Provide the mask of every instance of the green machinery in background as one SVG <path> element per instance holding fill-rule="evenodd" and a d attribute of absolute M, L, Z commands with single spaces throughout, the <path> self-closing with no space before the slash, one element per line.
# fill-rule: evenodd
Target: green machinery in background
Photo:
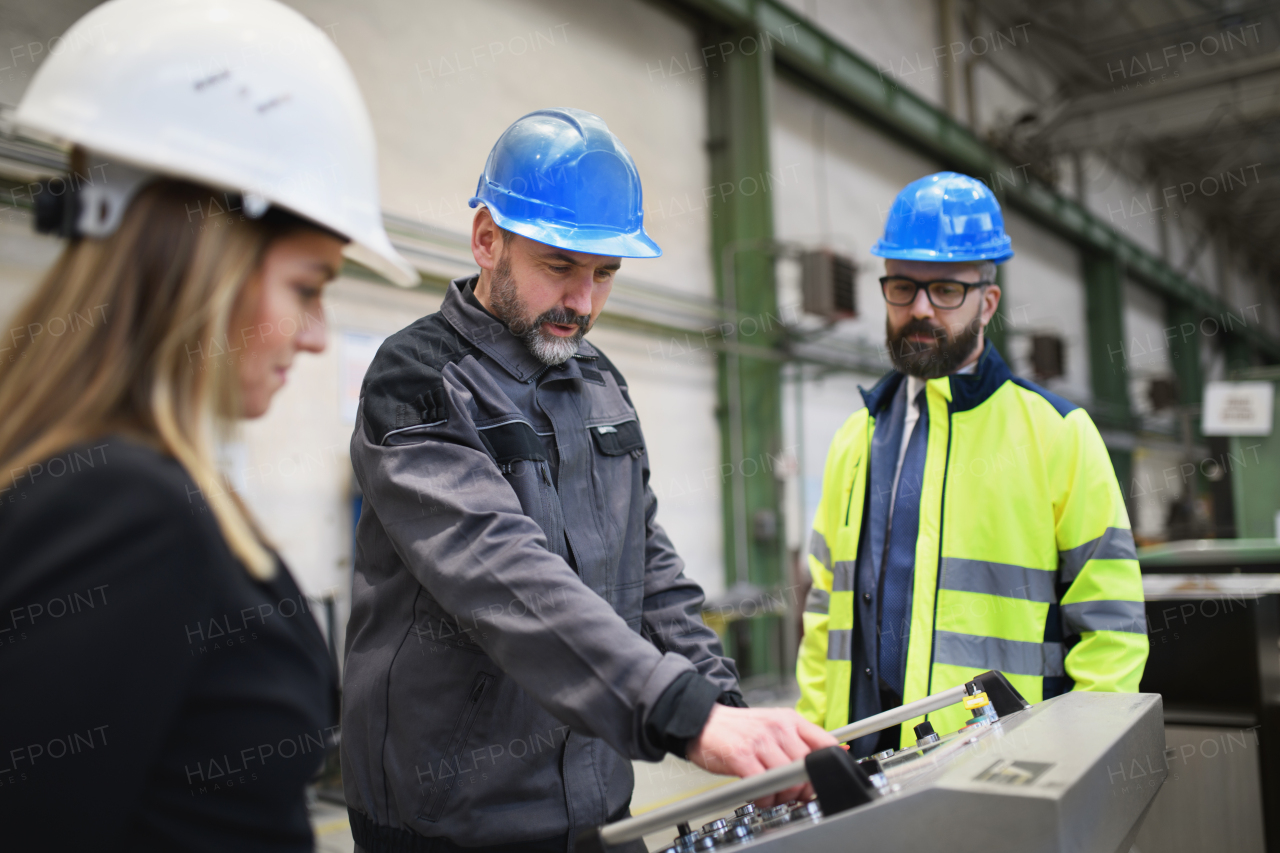
<path fill-rule="evenodd" d="M 1277 533 L 1277 515 L 1280 510 L 1280 388 L 1278 388 L 1273 403 L 1273 427 L 1269 436 L 1235 436 L 1230 439 L 1230 451 L 1227 462 L 1232 483 L 1232 492 L 1237 537 L 1244 539 L 1276 539 Z M 1266 380 L 1280 385 L 1280 367 L 1266 367 L 1232 372 L 1232 378 L 1239 380 Z"/>

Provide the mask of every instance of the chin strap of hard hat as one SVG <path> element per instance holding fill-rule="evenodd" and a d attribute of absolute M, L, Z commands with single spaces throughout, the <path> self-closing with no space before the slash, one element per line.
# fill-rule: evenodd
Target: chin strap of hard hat
<path fill-rule="evenodd" d="M 116 231 L 131 200 L 143 186 L 159 176 L 155 173 L 119 163 L 110 163 L 95 154 L 87 153 L 85 174 L 76 173 L 40 181 L 33 196 L 36 232 L 68 238 L 85 237 L 99 239 L 106 238 Z M 243 203 L 239 207 L 251 220 L 261 217 L 270 206 L 265 196 L 255 192 L 237 194 Z"/>
<path fill-rule="evenodd" d="M 140 187 L 156 176 L 152 173 L 119 163 L 110 163 L 93 154 L 87 154 L 85 174 L 76 173 L 39 182 L 40 191 L 33 194 L 37 232 L 66 237 L 105 238 L 116 231 L 129 203 Z"/>

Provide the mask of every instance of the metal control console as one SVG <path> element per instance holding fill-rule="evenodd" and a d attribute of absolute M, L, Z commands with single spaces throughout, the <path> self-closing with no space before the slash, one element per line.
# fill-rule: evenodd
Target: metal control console
<path fill-rule="evenodd" d="M 974 716 L 962 730 L 939 737 L 928 723 L 916 727 L 917 744 L 855 761 L 841 746 L 817 751 L 806 759 L 583 834 L 575 849 L 603 851 L 668 827 L 676 830 L 669 853 L 750 848 L 753 853 L 877 849 L 948 853 L 990 853 L 1032 851 L 1071 853 L 1126 853 L 1166 775 L 1161 697 L 1157 695 L 1072 692 L 1029 707 L 998 673 L 986 673 L 971 683 L 832 732 L 844 742 L 962 700 Z M 693 831 L 687 821 L 807 781 L 812 783 L 818 798 L 760 810 L 750 803 Z"/>

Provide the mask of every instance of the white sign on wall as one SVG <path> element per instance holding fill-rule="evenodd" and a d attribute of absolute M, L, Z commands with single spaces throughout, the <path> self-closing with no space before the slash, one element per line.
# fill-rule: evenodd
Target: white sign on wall
<path fill-rule="evenodd" d="M 1201 432 L 1207 436 L 1269 436 L 1273 427 L 1274 383 L 1267 381 L 1255 381 L 1237 382 L 1218 381 L 1208 383 L 1204 391 Z"/>
<path fill-rule="evenodd" d="M 365 374 L 385 336 L 369 333 L 345 330 L 341 333 L 340 344 L 340 402 L 342 416 L 347 423 L 354 425 L 359 402 L 361 388 Z"/>

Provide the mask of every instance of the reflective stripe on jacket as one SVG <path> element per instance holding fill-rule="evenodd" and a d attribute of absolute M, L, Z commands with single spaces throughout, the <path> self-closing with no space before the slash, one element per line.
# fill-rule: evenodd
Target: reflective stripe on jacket
<path fill-rule="evenodd" d="M 1002 671 L 1033 704 L 1064 689 L 1136 692 L 1148 653 L 1141 579 L 1126 510 L 1108 453 L 1094 424 L 1083 409 L 1014 375 L 989 343 L 974 374 L 928 380 L 926 387 L 929 422 L 903 703 L 958 685 L 987 669 Z M 849 723 L 854 636 L 854 574 L 866 495 L 869 452 L 877 415 L 884 414 L 904 374 L 894 372 L 863 395 L 868 407 L 853 414 L 837 433 L 829 451 L 808 557 L 813 583 L 803 617 L 805 632 L 796 671 L 801 691 L 798 711 L 828 730 Z M 954 731 L 971 716 L 955 705 L 927 716 L 937 732 Z M 903 743 L 915 742 L 910 730 L 923 717 L 902 725 Z"/>

